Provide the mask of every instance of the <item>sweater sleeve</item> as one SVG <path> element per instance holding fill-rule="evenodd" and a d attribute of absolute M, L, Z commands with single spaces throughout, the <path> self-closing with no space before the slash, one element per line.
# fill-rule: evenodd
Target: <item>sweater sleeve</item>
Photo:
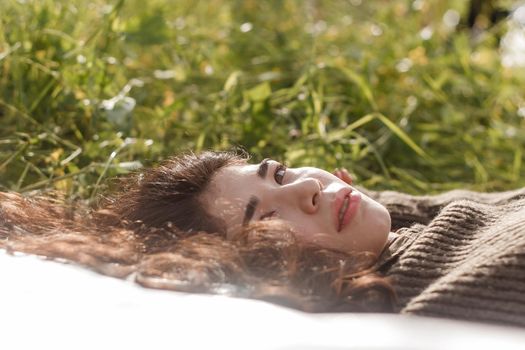
<path fill-rule="evenodd" d="M 422 196 L 414 195 L 392 191 L 372 191 L 364 189 L 359 190 L 385 206 L 390 213 L 392 220 L 392 230 L 396 231 L 400 228 L 405 227 L 409 227 L 416 223 L 427 225 L 447 204 L 461 200 L 468 200 L 479 203 L 486 204 L 495 204 L 508 203 L 525 197 L 525 188 L 502 192 L 488 193 L 483 193 L 465 190 L 454 190 L 436 195 L 426 195 Z"/>

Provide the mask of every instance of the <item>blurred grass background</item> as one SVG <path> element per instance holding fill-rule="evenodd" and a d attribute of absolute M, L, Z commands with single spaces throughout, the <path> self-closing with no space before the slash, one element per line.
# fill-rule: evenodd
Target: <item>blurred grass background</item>
<path fill-rule="evenodd" d="M 502 65 L 500 42 L 509 29 L 509 20 L 491 23 L 488 15 L 480 15 L 474 28 L 467 25 L 470 1 L 444 0 L 350 1 L 290 0 L 277 1 L 235 0 L 179 1 L 99 0 L 0 0 L 0 190 L 26 191 L 48 189 L 63 191 L 70 198 L 92 198 L 103 189 L 105 179 L 158 161 L 175 153 L 188 150 L 245 148 L 257 162 L 267 155 L 293 166 L 307 165 L 325 168 L 347 167 L 361 185 L 376 189 L 393 189 L 416 193 L 433 193 L 459 187 L 491 192 L 525 186 L 525 68 Z M 496 5 L 510 10 L 514 2 L 498 1 Z"/>

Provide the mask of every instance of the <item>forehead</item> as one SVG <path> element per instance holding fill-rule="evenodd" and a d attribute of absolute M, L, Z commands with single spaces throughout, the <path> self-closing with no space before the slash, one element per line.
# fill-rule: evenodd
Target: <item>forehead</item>
<path fill-rule="evenodd" d="M 230 195 L 233 191 L 240 190 L 239 186 L 234 185 L 237 184 L 247 182 L 252 182 L 256 179 L 256 175 L 259 164 L 243 164 L 241 165 L 231 165 L 220 169 L 213 177 L 210 183 L 209 190 L 218 196 L 226 194 Z"/>
<path fill-rule="evenodd" d="M 207 189 L 203 195 L 203 202 L 209 214 L 225 221 L 228 233 L 232 230 L 241 229 L 243 217 L 246 205 L 248 203 L 250 196 L 257 193 L 258 180 L 261 180 L 257 174 L 258 165 L 252 164 L 245 164 L 243 165 L 234 165 L 225 167 L 219 170 L 213 177 Z"/>

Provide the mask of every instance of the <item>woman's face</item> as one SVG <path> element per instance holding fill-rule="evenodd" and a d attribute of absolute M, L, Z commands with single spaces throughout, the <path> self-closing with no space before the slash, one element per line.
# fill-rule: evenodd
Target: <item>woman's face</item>
<path fill-rule="evenodd" d="M 307 242 L 313 242 L 323 247 L 347 252 L 354 251 L 369 251 L 378 255 L 386 244 L 391 222 L 389 214 L 385 207 L 361 193 L 336 176 L 321 169 L 309 167 L 293 168 L 286 168 L 276 161 L 265 160 L 258 164 L 235 165 L 223 168 L 215 174 L 208 189 L 201 199 L 210 214 L 225 221 L 229 238 L 238 233 L 251 221 L 278 218 L 287 222 L 294 230 L 298 238 Z"/>

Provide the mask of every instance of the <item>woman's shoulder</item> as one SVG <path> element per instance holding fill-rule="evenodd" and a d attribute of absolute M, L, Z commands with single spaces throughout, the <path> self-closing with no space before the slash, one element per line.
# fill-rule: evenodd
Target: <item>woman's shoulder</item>
<path fill-rule="evenodd" d="M 525 188 L 521 188 L 513 190 L 501 192 L 478 192 L 467 190 L 458 189 L 434 195 L 415 195 L 393 191 L 371 191 L 364 189 L 363 192 L 385 206 L 389 211 L 392 218 L 392 229 L 396 230 L 403 227 L 407 227 L 416 223 L 423 224 L 428 224 L 446 207 L 452 205 L 466 205 L 461 203 L 469 202 L 471 206 L 475 206 L 475 203 L 498 207 L 521 207 L 525 205 Z"/>
<path fill-rule="evenodd" d="M 374 191 L 365 189 L 361 189 L 365 194 L 380 202 L 388 205 L 394 203 L 407 205 L 416 203 L 419 207 L 426 206 L 440 206 L 442 207 L 451 202 L 459 200 L 469 200 L 481 203 L 492 204 L 506 203 L 515 200 L 525 198 L 525 187 L 517 189 L 499 192 L 480 192 L 462 189 L 457 189 L 437 194 L 427 195 L 416 195 L 394 191 Z"/>

